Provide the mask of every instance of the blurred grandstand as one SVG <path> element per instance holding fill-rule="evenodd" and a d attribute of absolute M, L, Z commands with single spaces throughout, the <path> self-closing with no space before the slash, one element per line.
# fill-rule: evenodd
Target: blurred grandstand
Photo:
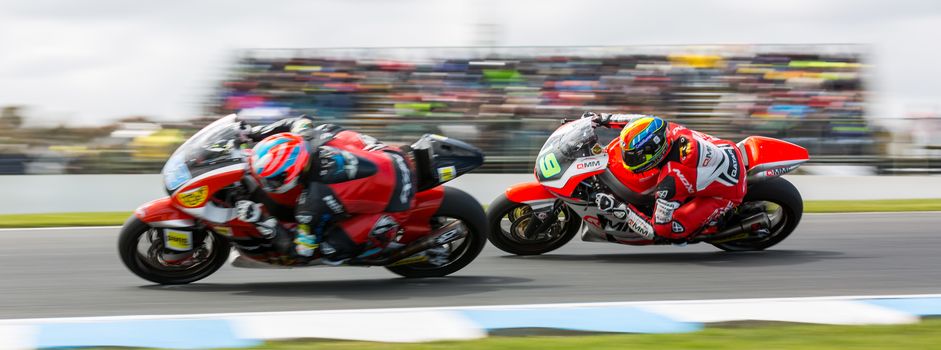
<path fill-rule="evenodd" d="M 246 51 L 212 105 L 211 112 L 226 113 L 255 108 L 288 108 L 296 113 L 306 113 L 392 141 L 407 142 L 426 132 L 458 137 L 482 147 L 488 155 L 487 172 L 529 172 L 535 153 L 563 116 L 578 116 L 584 111 L 656 114 L 723 138 L 740 139 L 748 135 L 764 135 L 787 139 L 808 147 L 818 162 L 866 162 L 876 155 L 873 133 L 865 117 L 866 87 L 864 83 L 863 46 L 819 46 L 612 47 L 552 48 L 262 50 Z"/>
<path fill-rule="evenodd" d="M 391 143 L 409 143 L 424 133 L 437 133 L 466 140 L 482 148 L 488 155 L 485 172 L 529 172 L 539 146 L 558 125 L 559 118 L 579 115 L 584 111 L 657 114 L 719 137 L 737 140 L 751 134 L 783 138 L 809 148 L 814 164 L 857 164 L 873 166 L 881 172 L 941 171 L 934 132 L 921 137 L 911 132 L 901 140 L 918 144 L 919 152 L 889 148 L 896 136 L 871 123 L 874 116 L 867 114 L 868 84 L 865 46 L 852 45 L 645 47 L 332 49 L 304 50 L 245 50 L 205 104 L 207 115 L 238 113 L 256 124 L 265 123 L 287 116 L 304 113 L 372 135 Z M 0 173 L 104 173 L 157 172 L 172 149 L 212 118 L 176 123 L 154 123 L 133 117 L 104 128 L 89 129 L 23 130 L 6 126 L 0 134 L 3 145 Z M 921 133 L 937 127 L 937 117 L 919 119 Z M 16 122 L 15 111 L 5 111 L 0 123 Z M 33 136 L 51 133 L 61 137 L 43 138 Z"/>

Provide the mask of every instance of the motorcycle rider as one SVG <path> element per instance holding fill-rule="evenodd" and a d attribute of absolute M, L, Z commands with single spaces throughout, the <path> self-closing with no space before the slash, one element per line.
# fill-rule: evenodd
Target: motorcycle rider
<path fill-rule="evenodd" d="M 324 256 L 323 261 L 329 264 L 340 264 L 352 258 L 369 256 L 380 251 L 390 243 L 400 229 L 400 224 L 406 220 L 414 199 L 414 171 L 405 157 L 399 150 L 388 147 L 370 136 L 343 129 L 331 124 L 313 125 L 313 120 L 305 116 L 284 119 L 269 125 L 253 128 L 243 136 L 256 143 L 249 161 L 250 175 L 263 193 L 259 201 L 242 200 L 236 204 L 239 220 L 254 224 L 262 234 L 270 238 L 283 239 L 292 235 L 272 214 L 279 202 L 294 207 L 294 218 L 298 223 L 294 231 L 293 250 L 297 257 L 311 257 L 319 246 Z"/>
<path fill-rule="evenodd" d="M 639 193 L 654 193 L 655 201 L 651 215 L 647 215 L 631 204 L 622 203 L 610 193 L 598 193 L 595 197 L 599 209 L 627 219 L 629 228 L 650 240 L 660 237 L 676 242 L 683 242 L 693 234 L 701 235 L 715 233 L 727 211 L 741 203 L 746 192 L 745 173 L 742 154 L 735 143 L 717 138 L 650 115 L 586 113 L 583 117 L 591 118 L 596 126 L 623 127 L 618 138 L 611 142 L 605 149 L 609 156 L 608 167 L 615 178 L 627 187 Z"/>

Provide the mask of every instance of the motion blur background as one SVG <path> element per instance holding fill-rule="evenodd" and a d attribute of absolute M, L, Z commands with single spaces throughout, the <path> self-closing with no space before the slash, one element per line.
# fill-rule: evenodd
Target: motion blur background
<path fill-rule="evenodd" d="M 941 71 L 933 35 L 941 32 L 941 3 L 934 1 L 606 1 L 226 1 L 169 1 L 133 4 L 115 0 L 84 1 L 6 1 L 0 7 L 0 174 L 95 173 L 156 173 L 172 151 L 198 129 L 222 115 L 235 112 L 256 125 L 303 113 L 367 133 L 391 143 L 408 143 L 424 133 L 437 133 L 471 142 L 489 154 L 483 172 L 529 172 L 537 149 L 563 118 L 578 116 L 584 111 L 657 114 L 699 130 L 736 141 L 750 134 L 782 138 L 809 148 L 813 158 L 804 171 L 823 174 L 886 174 L 941 173 Z"/>

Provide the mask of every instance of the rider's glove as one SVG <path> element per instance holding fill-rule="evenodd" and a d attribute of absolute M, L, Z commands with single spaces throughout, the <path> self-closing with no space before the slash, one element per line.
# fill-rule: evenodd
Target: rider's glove
<path fill-rule="evenodd" d="M 610 120 L 611 114 L 600 114 L 592 112 L 585 112 L 582 116 L 582 118 L 590 118 L 592 122 L 594 127 L 602 126 L 606 126 Z"/>
<path fill-rule="evenodd" d="M 240 121 L 238 128 L 238 141 L 242 144 L 250 144 L 254 141 L 252 136 L 253 134 L 252 127 L 243 121 Z"/>
<path fill-rule="evenodd" d="M 239 200 L 236 204 L 237 215 L 238 219 L 244 222 L 250 223 L 254 223 L 260 220 L 262 215 L 262 204 L 246 200 Z"/>

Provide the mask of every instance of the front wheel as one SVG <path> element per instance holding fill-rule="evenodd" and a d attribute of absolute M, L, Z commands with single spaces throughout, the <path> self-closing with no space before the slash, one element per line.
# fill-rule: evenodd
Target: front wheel
<path fill-rule="evenodd" d="M 227 261 L 230 251 L 229 241 L 210 233 L 205 234 L 203 239 L 193 242 L 193 252 L 180 261 L 169 262 L 162 253 L 164 246 L 164 236 L 161 229 L 152 227 L 133 216 L 124 223 L 118 241 L 118 249 L 121 260 L 128 269 L 136 275 L 146 280 L 164 285 L 187 284 L 207 277 L 216 271 Z"/>
<path fill-rule="evenodd" d="M 399 265 L 385 266 L 390 271 L 404 277 L 411 278 L 444 277 L 465 267 L 477 257 L 487 242 L 486 217 L 480 203 L 467 193 L 455 188 L 445 187 L 441 205 L 432 218 L 430 223 L 432 230 L 457 221 L 467 233 L 465 237 L 443 245 L 429 249 L 424 254 L 431 254 L 432 250 L 440 261 L 436 263 L 426 262 L 421 262 Z"/>
<path fill-rule="evenodd" d="M 758 238 L 750 238 L 720 243 L 713 243 L 714 246 L 727 251 L 758 251 L 766 249 L 779 243 L 789 236 L 796 228 L 801 219 L 803 211 L 803 202 L 800 194 L 796 187 L 784 178 L 775 178 L 750 186 L 742 204 L 736 210 L 736 218 L 742 218 L 762 212 L 767 214 L 771 222 L 768 235 Z"/>
<path fill-rule="evenodd" d="M 566 207 L 561 211 L 553 224 L 544 232 L 536 232 L 529 238 L 525 233 L 528 225 L 532 224 L 532 209 L 528 204 L 514 202 L 508 199 L 505 194 L 501 194 L 498 198 L 493 201 L 488 210 L 488 222 L 491 232 L 489 239 L 494 246 L 508 253 L 519 255 L 540 255 L 558 249 L 572 239 L 577 233 L 581 225 L 581 220 L 570 208 Z"/>

